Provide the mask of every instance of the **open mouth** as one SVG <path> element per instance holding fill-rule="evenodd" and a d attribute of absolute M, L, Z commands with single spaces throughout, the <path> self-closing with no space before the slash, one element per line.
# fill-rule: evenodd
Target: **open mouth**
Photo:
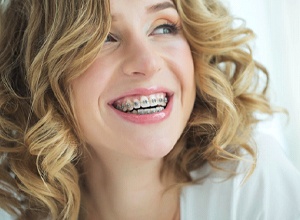
<path fill-rule="evenodd" d="M 123 98 L 116 101 L 111 105 L 116 109 L 125 113 L 132 114 L 137 114 L 141 115 L 146 114 L 151 114 L 163 111 L 167 106 L 169 101 L 169 98 L 166 93 L 155 93 L 157 94 L 152 94 L 148 96 L 135 96 Z"/>

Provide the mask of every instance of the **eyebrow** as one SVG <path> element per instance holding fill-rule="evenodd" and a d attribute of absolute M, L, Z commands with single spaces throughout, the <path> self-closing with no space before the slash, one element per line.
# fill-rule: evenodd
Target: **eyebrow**
<path fill-rule="evenodd" d="M 172 8 L 175 9 L 175 8 L 174 4 L 168 1 L 168 2 L 159 3 L 151 6 L 147 8 L 147 12 L 150 13 L 154 13 L 168 8 Z"/>

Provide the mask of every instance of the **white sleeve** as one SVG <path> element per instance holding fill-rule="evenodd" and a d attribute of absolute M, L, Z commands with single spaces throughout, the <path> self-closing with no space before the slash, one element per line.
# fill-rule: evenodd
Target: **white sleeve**
<path fill-rule="evenodd" d="M 300 174 L 283 153 L 279 145 L 272 137 L 264 135 L 258 135 L 256 139 L 258 150 L 257 166 L 253 174 L 244 185 L 241 186 L 240 189 L 235 192 L 236 205 L 237 219 L 256 219 L 271 220 L 275 219 L 294 220 L 300 220 Z"/>
<path fill-rule="evenodd" d="M 267 136 L 257 136 L 256 140 L 258 153 L 257 166 L 253 173 L 244 184 L 241 184 L 245 175 L 238 175 L 232 178 L 225 180 L 220 176 L 215 174 L 205 179 L 205 181 L 199 184 L 186 187 L 182 190 L 181 201 L 181 220 L 200 220 L 198 219 L 212 220 L 300 220 L 300 173 L 292 165 L 281 150 L 276 141 Z M 245 170 L 247 163 L 241 161 L 237 167 L 238 172 Z M 202 174 L 207 172 L 207 167 L 200 169 L 196 176 L 202 176 Z"/>

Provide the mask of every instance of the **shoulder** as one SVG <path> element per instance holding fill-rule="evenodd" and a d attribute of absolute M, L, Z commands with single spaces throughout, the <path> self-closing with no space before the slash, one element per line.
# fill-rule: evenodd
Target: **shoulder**
<path fill-rule="evenodd" d="M 300 219 L 300 193 L 299 189 L 300 183 L 300 173 L 287 158 L 277 141 L 273 137 L 266 135 L 260 134 L 255 137 L 257 145 L 257 166 L 252 175 L 245 184 L 240 186 L 240 195 L 238 196 L 239 208 L 237 211 L 241 216 L 245 214 L 245 210 L 249 210 L 246 216 L 250 216 L 256 212 L 259 219 L 282 219 L 293 220 Z"/>
<path fill-rule="evenodd" d="M 252 175 L 243 183 L 245 172 L 250 165 L 245 161 L 241 161 L 234 166 L 237 173 L 241 173 L 233 177 L 225 179 L 220 172 L 216 172 L 208 165 L 193 173 L 194 177 L 200 177 L 206 174 L 209 174 L 201 183 L 183 188 L 181 199 L 182 211 L 182 220 L 191 220 L 201 218 L 210 220 L 223 218 L 224 220 L 251 219 L 258 219 L 262 220 L 275 219 L 282 219 L 293 220 L 300 219 L 300 172 L 294 168 L 283 152 L 275 139 L 266 135 L 256 135 L 255 140 L 257 147 L 257 166 Z"/>

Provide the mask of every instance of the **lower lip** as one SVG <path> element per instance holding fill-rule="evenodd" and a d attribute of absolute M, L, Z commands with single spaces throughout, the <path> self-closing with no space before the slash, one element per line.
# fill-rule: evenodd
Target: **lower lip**
<path fill-rule="evenodd" d="M 149 114 L 145 114 L 141 115 L 137 114 L 127 113 L 122 112 L 116 109 L 112 106 L 110 104 L 110 106 L 117 115 L 130 122 L 138 124 L 143 124 L 158 123 L 164 120 L 169 117 L 170 114 L 173 106 L 173 97 L 171 96 L 168 103 L 166 107 L 163 111 L 155 113 Z"/>

